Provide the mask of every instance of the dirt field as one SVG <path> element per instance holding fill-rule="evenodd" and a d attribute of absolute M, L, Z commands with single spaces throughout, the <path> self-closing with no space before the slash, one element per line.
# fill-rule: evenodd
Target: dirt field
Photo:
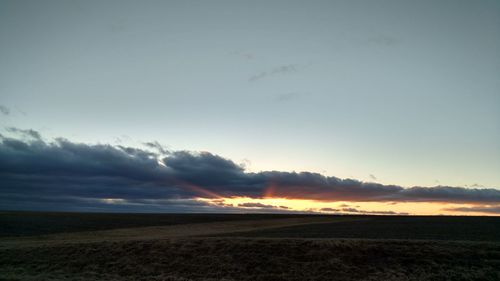
<path fill-rule="evenodd" d="M 352 217 L 347 217 L 309 216 L 310 217 L 264 219 L 235 221 L 229 221 L 202 223 L 146 227 L 124 228 L 109 230 L 74 232 L 32 236 L 14 237 L 3 237 L 0 243 L 0 249 L 5 248 L 40 246 L 54 246 L 62 244 L 76 244 L 102 242 L 121 241 L 152 240 L 186 237 L 219 235 L 224 234 L 257 230 L 263 230 L 271 228 L 293 226 L 341 222 L 348 220 L 362 220 L 362 218 Z"/>
<path fill-rule="evenodd" d="M 229 236 L 250 237 L 285 238 L 342 238 L 375 239 L 437 240 L 456 241 L 485 241 L 500 242 L 500 218 L 494 217 L 476 217 L 408 216 L 368 216 L 357 219 L 338 221 L 334 223 L 299 225 L 294 226 L 280 227 L 269 229 L 260 229 L 246 232 L 226 234 Z"/>
<path fill-rule="evenodd" d="M 181 216 L 171 215 L 170 219 L 179 223 L 157 226 L 135 227 L 74 232 L 70 226 L 60 228 L 68 231 L 48 234 L 7 236 L 0 238 L 0 280 L 339 280 L 500 280 L 500 243 L 494 239 L 464 239 L 468 237 L 496 237 L 499 220 L 495 218 L 405 217 L 335 216 L 317 216 L 247 217 L 240 220 L 219 218 L 205 223 L 182 223 Z M 406 237 L 413 227 L 417 239 L 382 239 L 399 229 L 399 238 Z M 355 239 L 335 238 L 339 235 L 350 232 Z M 378 239 L 366 239 L 374 233 L 380 233 Z M 457 230 L 465 231 L 467 235 L 452 235 Z M 444 223 L 444 227 L 435 230 L 436 226 Z M 466 232 L 470 228 L 477 232 Z"/>
<path fill-rule="evenodd" d="M 183 224 L 250 220 L 273 219 L 300 217 L 308 217 L 308 215 L 292 214 L 243 214 L 159 214 L 117 213 L 82 213 L 60 212 L 18 212 L 0 211 L 0 237 L 17 236 L 29 236 L 58 233 L 103 230 L 152 226 L 178 225 Z"/>
<path fill-rule="evenodd" d="M 492 280 L 500 280 L 500 248 L 498 244 L 474 243 L 392 241 L 277 239 L 192 238 L 188 239 L 174 239 L 120 242 L 108 242 L 77 244 L 63 244 L 55 246 L 2 249 L 0 257 L 0 280 L 298 280 Z"/>

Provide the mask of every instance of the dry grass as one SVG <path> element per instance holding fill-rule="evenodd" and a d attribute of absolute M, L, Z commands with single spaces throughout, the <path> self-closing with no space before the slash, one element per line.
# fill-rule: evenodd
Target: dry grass
<path fill-rule="evenodd" d="M 161 214 L 119 213 L 88 213 L 66 212 L 30 212 L 8 211 L 0 211 L 0 237 L 28 236 L 75 232 L 107 230 L 123 228 L 128 228 L 187 224 L 246 220 L 279 219 L 298 217 L 310 217 L 314 215 L 292 214 Z"/>
<path fill-rule="evenodd" d="M 205 223 L 180 224 L 173 218 L 174 225 L 48 234 L 28 237 L 0 237 L 0 280 L 168 280 L 172 281 L 203 280 L 294 280 L 382 280 L 386 281 L 405 280 L 462 280 L 500 281 L 500 242 L 470 242 L 418 240 L 403 240 L 331 239 L 337 235 L 350 235 L 363 238 L 370 237 L 369 231 L 376 232 L 375 238 L 406 237 L 410 231 L 415 238 L 493 237 L 497 229 L 497 221 L 470 218 L 382 218 L 355 216 L 331 216 L 286 217 L 267 219 L 263 216 L 256 220 L 236 221 L 232 219 Z M 469 231 L 460 236 L 455 233 L 457 229 Z M 237 236 L 253 236 L 245 239 Z M 436 227 L 443 223 L 446 227 Z"/>
<path fill-rule="evenodd" d="M 434 280 L 500 280 L 500 248 L 499 244 L 477 243 L 390 241 L 374 240 L 317 240 L 295 239 L 248 239 L 226 238 L 188 238 L 162 240 L 109 242 L 59 245 L 59 246 L 6 249 L 0 250 L 0 280 L 261 280 Z"/>
<path fill-rule="evenodd" d="M 289 226 L 255 230 L 247 232 L 224 234 L 226 236 L 254 237 L 255 238 L 346 238 L 369 239 L 383 239 L 430 240 L 496 242 L 500 242 L 500 217 L 460 217 L 430 216 L 369 216 L 362 220 L 346 220 L 333 223 Z"/>
<path fill-rule="evenodd" d="M 49 246 L 72 243 L 92 243 L 106 241 L 153 240 L 180 237 L 210 235 L 217 235 L 235 232 L 241 232 L 266 229 L 279 227 L 296 226 L 307 224 L 316 224 L 342 222 L 349 220 L 360 220 L 360 218 L 350 217 L 336 217 L 319 216 L 315 217 L 290 218 L 278 219 L 268 219 L 241 221 L 229 221 L 206 223 L 184 224 L 165 226 L 143 227 L 95 231 L 75 232 L 33 236 L 27 237 L 5 237 L 0 240 L 0 248 L 24 247 L 35 246 Z"/>

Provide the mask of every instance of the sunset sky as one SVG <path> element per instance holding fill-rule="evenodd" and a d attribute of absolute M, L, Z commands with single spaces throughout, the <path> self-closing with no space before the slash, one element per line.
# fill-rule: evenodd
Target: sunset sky
<path fill-rule="evenodd" d="M 2 0 L 0 6 L 0 210 L 110 211 L 123 212 L 304 212 L 358 214 L 425 214 L 500 215 L 500 1 L 394 0 L 228 1 L 120 1 L 116 0 L 34 1 Z"/>

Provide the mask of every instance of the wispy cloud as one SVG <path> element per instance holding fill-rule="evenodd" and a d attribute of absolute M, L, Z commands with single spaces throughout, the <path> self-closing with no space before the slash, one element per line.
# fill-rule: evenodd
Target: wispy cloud
<path fill-rule="evenodd" d="M 259 203 L 255 203 L 249 202 L 247 203 L 242 203 L 238 204 L 238 207 L 251 208 L 276 209 L 289 209 L 288 207 L 284 206 L 278 206 L 265 204 Z"/>
<path fill-rule="evenodd" d="M 495 214 L 500 214 L 500 205 L 485 205 L 483 206 L 463 207 L 448 208 L 442 209 L 446 211 L 463 212 L 484 213 Z"/>
<path fill-rule="evenodd" d="M 248 60 L 252 60 L 256 57 L 254 53 L 250 52 L 233 51 L 235 52 L 231 52 L 231 54 L 235 55 L 241 58 Z"/>
<path fill-rule="evenodd" d="M 1 105 L 0 106 L 0 113 L 4 115 L 9 115 L 10 113 L 10 109 L 8 107 Z"/>
<path fill-rule="evenodd" d="M 322 212 L 327 212 L 331 213 L 331 212 L 343 214 L 354 214 L 373 215 L 408 215 L 408 213 L 404 212 L 384 211 L 368 211 L 350 207 L 338 208 L 332 208 L 326 207 L 328 208 L 322 208 L 318 210 Z"/>
<path fill-rule="evenodd" d="M 41 137 L 40 133 L 34 130 L 30 129 L 21 129 L 13 127 L 10 127 L 6 128 L 7 131 L 18 135 L 20 136 L 33 138 L 39 140 L 41 139 Z"/>
<path fill-rule="evenodd" d="M 325 208 L 321 208 L 320 211 L 327 212 L 340 212 L 341 210 L 341 209 L 326 207 Z"/>
<path fill-rule="evenodd" d="M 355 208 L 342 208 L 340 211 L 348 213 L 367 214 L 387 215 L 408 215 L 408 213 L 404 212 L 385 211 L 370 211 L 362 210 Z"/>
<path fill-rule="evenodd" d="M 248 79 L 250 82 L 254 82 L 262 79 L 277 75 L 281 75 L 291 73 L 297 72 L 299 68 L 299 64 L 287 64 L 289 65 L 284 65 L 275 67 L 269 70 L 263 71 L 259 73 L 257 73 L 253 75 Z"/>
<path fill-rule="evenodd" d="M 161 144 L 157 141 L 153 141 L 151 142 L 144 142 L 143 144 L 146 146 L 155 150 L 159 153 L 163 155 L 165 155 L 169 154 L 169 151 L 167 147 Z"/>
<path fill-rule="evenodd" d="M 288 102 L 295 99 L 299 98 L 301 94 L 296 92 L 290 92 L 292 93 L 288 93 L 277 95 L 275 98 L 275 100 L 278 102 Z"/>

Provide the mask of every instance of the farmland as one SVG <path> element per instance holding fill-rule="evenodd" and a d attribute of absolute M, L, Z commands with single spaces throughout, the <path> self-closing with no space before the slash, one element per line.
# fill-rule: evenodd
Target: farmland
<path fill-rule="evenodd" d="M 10 219 L 8 233 L 3 227 L 0 242 L 0 280 L 500 280 L 500 266 L 499 219 L 490 217 L 406 217 L 285 215 L 149 215 L 145 214 L 125 216 L 117 214 L 69 214 L 73 219 L 78 218 L 87 223 L 74 225 L 63 219 L 68 214 L 11 213 L 2 213 L 2 223 Z M 14 215 L 35 223 L 28 229 L 11 221 Z M 48 231 L 42 227 L 48 219 L 57 226 Z M 137 223 L 145 218 L 147 224 Z M 105 225 L 108 220 L 116 224 Z"/>
<path fill-rule="evenodd" d="M 346 238 L 369 239 L 441 240 L 456 241 L 493 241 L 500 242 L 500 219 L 495 217 L 458 217 L 436 216 L 359 216 L 357 221 L 353 215 L 352 219 L 334 223 L 314 224 L 277 228 L 240 233 L 233 233 L 229 236 L 252 237 L 283 238 Z"/>

